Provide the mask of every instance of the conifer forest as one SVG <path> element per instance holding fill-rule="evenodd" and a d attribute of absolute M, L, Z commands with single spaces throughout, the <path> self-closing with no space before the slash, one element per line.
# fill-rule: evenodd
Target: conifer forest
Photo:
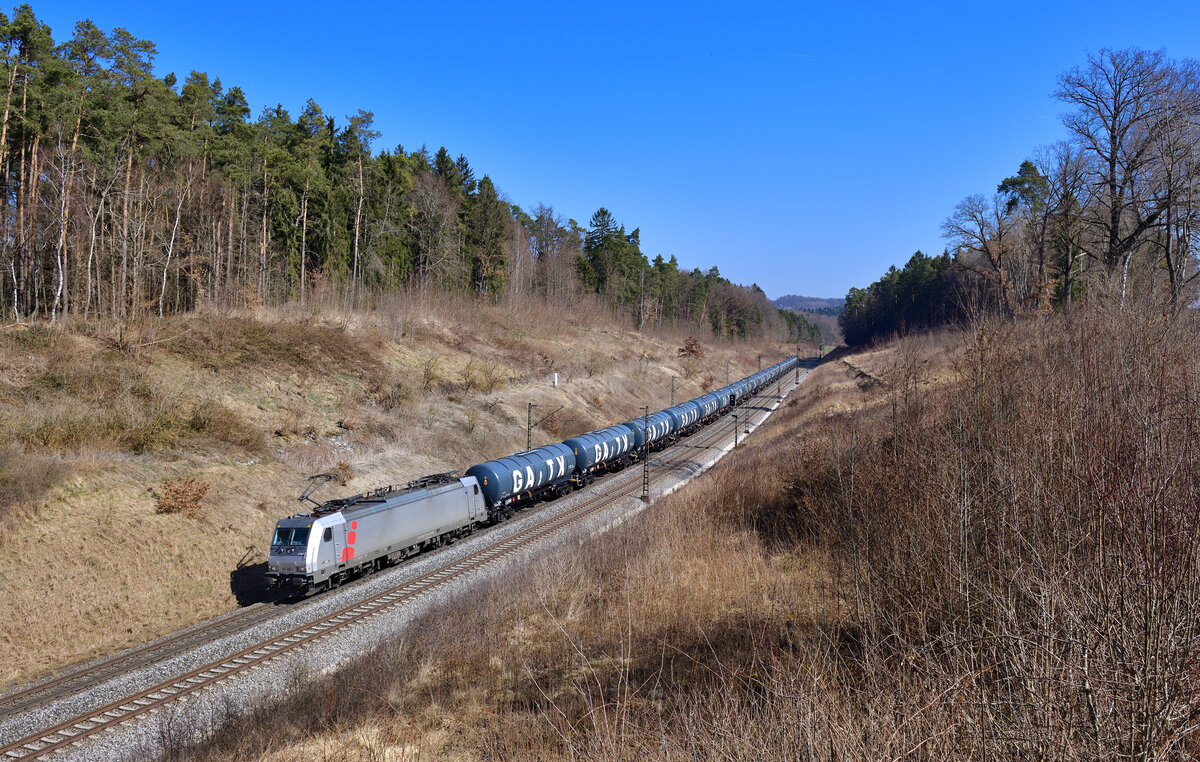
<path fill-rule="evenodd" d="M 316 296 L 352 307 L 368 306 L 381 294 L 396 291 L 473 293 L 491 299 L 537 297 L 563 303 L 595 297 L 636 324 L 681 323 L 731 337 L 771 335 L 784 340 L 815 337 L 815 329 L 796 314 L 775 309 L 758 287 L 733 285 L 715 269 L 682 269 L 674 256 L 650 258 L 640 250 L 639 229 L 628 230 L 605 208 L 598 209 L 585 227 L 543 204 L 525 211 L 504 196 L 492 178 L 446 148 L 382 148 L 371 110 L 332 115 L 310 98 L 298 115 L 277 104 L 254 114 L 241 87 L 200 71 L 155 76 L 156 45 L 120 27 L 105 31 L 86 19 L 57 39 L 28 4 L 0 16 L 0 176 L 0 260 L 4 285 L 0 313 L 7 321 L 60 320 L 69 316 L 129 319 L 195 310 L 307 302 Z"/>

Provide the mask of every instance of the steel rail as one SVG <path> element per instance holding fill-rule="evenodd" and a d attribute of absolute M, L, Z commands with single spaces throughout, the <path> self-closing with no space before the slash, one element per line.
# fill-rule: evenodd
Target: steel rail
<path fill-rule="evenodd" d="M 640 492 L 640 483 L 630 480 L 584 503 L 518 531 L 494 543 L 406 582 L 238 652 L 57 724 L 21 739 L 0 747 L 0 758 L 25 760 L 41 758 L 110 728 L 127 723 L 142 715 L 152 713 L 163 706 L 323 639 L 343 629 L 414 599 L 451 581 L 495 563 L 610 507 L 618 501 Z M 696 447 L 675 449 L 674 445 L 667 451 L 668 457 L 652 464 L 652 480 L 659 480 L 681 463 L 687 462 Z M 699 436 L 693 443 L 721 441 L 726 434 L 712 425 L 698 432 Z M 763 390 L 742 405 L 764 397 L 777 397 Z M 759 423 L 766 418 L 770 408 L 759 408 L 762 413 Z"/>
<path fill-rule="evenodd" d="M 175 653 L 212 641 L 219 637 L 243 631 L 249 626 L 267 621 L 288 611 L 271 605 L 275 601 L 267 600 L 244 607 L 117 653 L 76 669 L 62 672 L 50 679 L 28 685 L 0 697 L 0 720 L 8 720 L 24 711 L 45 705 L 112 678 L 161 661 Z"/>

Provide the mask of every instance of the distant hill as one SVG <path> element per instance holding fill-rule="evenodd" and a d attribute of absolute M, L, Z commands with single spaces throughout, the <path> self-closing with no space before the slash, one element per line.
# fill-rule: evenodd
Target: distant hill
<path fill-rule="evenodd" d="M 837 317 L 841 312 L 845 302 L 845 298 L 828 298 L 786 295 L 772 301 L 774 305 L 781 309 L 805 313 L 805 319 L 819 327 L 824 343 L 837 345 L 842 342 L 841 332 Z"/>
<path fill-rule="evenodd" d="M 773 303 L 781 309 L 789 309 L 831 315 L 836 315 L 840 313 L 845 303 L 845 298 L 825 298 L 794 295 L 786 295 L 775 299 Z"/>

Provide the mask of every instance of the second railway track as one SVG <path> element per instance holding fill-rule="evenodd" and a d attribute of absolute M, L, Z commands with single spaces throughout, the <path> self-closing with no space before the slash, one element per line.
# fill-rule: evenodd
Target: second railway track
<path fill-rule="evenodd" d="M 640 465 L 602 486 L 602 494 L 535 523 L 396 586 L 339 609 L 297 627 L 109 703 L 88 710 L 0 747 L 0 759 L 42 759 L 83 743 L 87 738 L 155 712 L 167 705 L 328 638 L 351 627 L 414 600 L 505 559 L 641 493 L 643 480 L 628 478 L 628 472 L 642 469 Z M 277 608 L 268 604 L 250 607 L 99 662 L 94 667 L 63 675 L 0 699 L 0 710 L 11 714 L 20 701 L 44 703 L 43 695 L 65 694 L 165 659 L 174 654 L 278 615 L 267 610 Z M 714 424 L 651 458 L 650 479 L 655 484 L 692 460 L 697 450 L 706 450 L 728 438 L 728 425 Z M 773 409 L 761 405 L 764 400 L 773 400 L 782 389 L 778 387 L 746 401 L 742 409 L 761 411 L 755 428 Z M 786 383 L 789 393 L 794 386 L 790 381 Z"/>
<path fill-rule="evenodd" d="M 14 691 L 0 697 L 0 718 L 7 718 L 71 695 L 112 678 L 159 662 L 173 654 L 242 630 L 280 615 L 284 612 L 276 608 L 274 599 L 250 605 L 104 658 L 65 671 Z"/>

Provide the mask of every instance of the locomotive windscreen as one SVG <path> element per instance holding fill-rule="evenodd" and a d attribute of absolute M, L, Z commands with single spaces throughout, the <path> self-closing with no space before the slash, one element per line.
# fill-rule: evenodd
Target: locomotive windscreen
<path fill-rule="evenodd" d="M 307 545 L 310 529 L 307 527 L 277 527 L 274 540 L 271 545 L 291 545 L 302 546 Z"/>

